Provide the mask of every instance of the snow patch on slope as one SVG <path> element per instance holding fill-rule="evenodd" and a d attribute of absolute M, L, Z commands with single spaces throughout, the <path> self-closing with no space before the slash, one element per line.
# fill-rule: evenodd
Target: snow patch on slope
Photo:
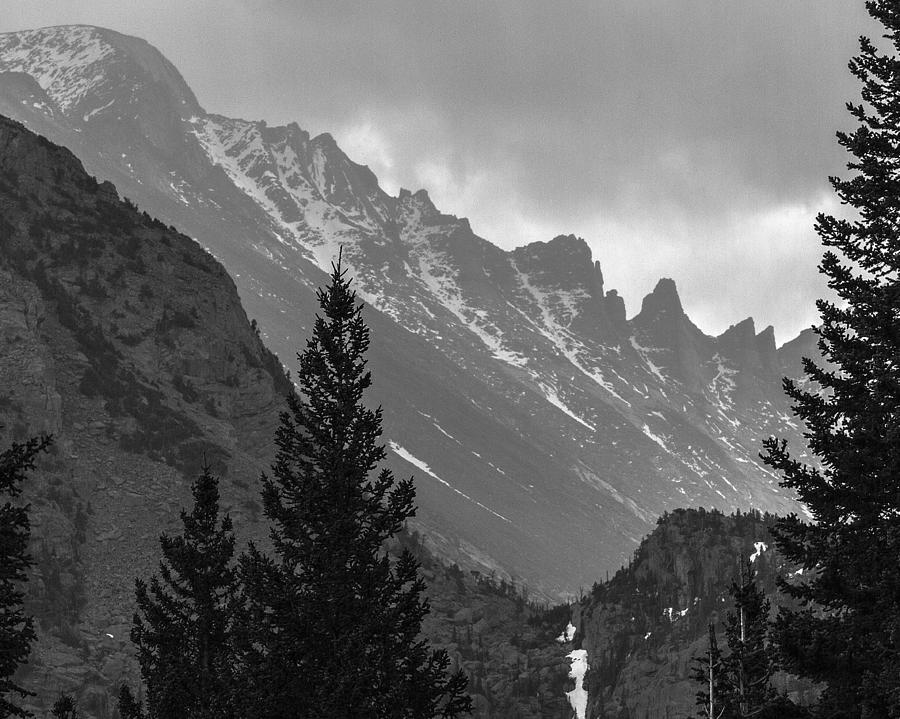
<path fill-rule="evenodd" d="M 656 514 L 641 507 L 631 498 L 623 495 L 612 485 L 600 477 L 592 471 L 584 464 L 580 462 L 574 466 L 574 470 L 581 480 L 594 487 L 609 494 L 618 503 L 629 508 L 633 514 L 649 524 L 656 520 Z"/>
<path fill-rule="evenodd" d="M 0 71 L 28 73 L 64 112 L 75 105 L 106 79 L 105 70 L 98 64 L 116 51 L 105 41 L 96 28 L 85 26 L 64 26 L 14 33 L 0 34 Z"/>
<path fill-rule="evenodd" d="M 583 374 L 592 380 L 604 390 L 629 407 L 631 403 L 622 397 L 598 369 L 588 367 L 582 358 L 590 355 L 585 346 L 565 327 L 561 325 L 554 319 L 548 301 L 549 295 L 534 285 L 528 274 L 520 270 L 514 260 L 510 261 L 517 274 L 520 287 L 528 294 L 538 309 L 541 317 L 541 323 L 532 322 L 539 332 L 550 341 L 565 358 Z M 574 304 L 574 296 L 569 296 L 569 303 Z"/>
<path fill-rule="evenodd" d="M 546 384 L 539 382 L 539 386 L 548 402 L 559 409 L 573 419 L 593 432 L 597 431 L 595 427 L 577 415 L 563 402 L 558 393 L 554 388 Z"/>
<path fill-rule="evenodd" d="M 647 423 L 643 423 L 642 428 L 642 432 L 648 437 L 662 447 L 662 449 L 668 452 L 670 451 L 665 442 L 661 437 L 653 433 L 649 427 Z"/>
<path fill-rule="evenodd" d="M 394 441 L 389 441 L 389 446 L 392 451 L 406 461 L 416 467 L 442 484 L 457 494 L 498 518 L 511 524 L 511 520 L 507 518 L 474 499 L 467 494 L 455 488 L 451 484 L 434 473 L 428 464 L 415 456 L 406 449 Z"/>
<path fill-rule="evenodd" d="M 660 367 L 655 364 L 649 357 L 649 353 L 655 350 L 651 348 L 645 347 L 639 344 L 634 336 L 630 336 L 630 345 L 635 349 L 644 364 L 648 369 L 660 382 L 665 383 L 668 381 L 662 372 Z"/>
<path fill-rule="evenodd" d="M 469 306 L 460 290 L 456 277 L 445 254 L 423 245 L 416 254 L 418 269 L 417 276 L 432 296 L 484 344 L 494 358 L 518 368 L 527 367 L 527 358 L 505 346 L 502 339 L 503 333 L 487 316 L 485 311 Z"/>
<path fill-rule="evenodd" d="M 83 115 L 82 121 L 87 122 L 92 118 L 108 108 L 114 104 L 115 100 L 113 99 L 101 106 L 92 110 L 87 113 Z"/>
<path fill-rule="evenodd" d="M 725 360 L 720 354 L 716 353 L 712 358 L 716 363 L 717 369 L 717 373 L 710 383 L 709 388 L 719 406 L 726 409 L 734 409 L 734 404 L 732 394 L 736 387 L 733 376 L 739 374 L 738 370 L 729 367 L 725 364 Z"/>
<path fill-rule="evenodd" d="M 568 676 L 575 680 L 575 688 L 571 691 L 566 693 L 570 706 L 575 713 L 575 719 L 585 719 L 588 699 L 588 694 L 584 687 L 584 677 L 589 668 L 587 649 L 577 649 L 569 653 L 566 658 L 570 660 L 570 668 Z"/>

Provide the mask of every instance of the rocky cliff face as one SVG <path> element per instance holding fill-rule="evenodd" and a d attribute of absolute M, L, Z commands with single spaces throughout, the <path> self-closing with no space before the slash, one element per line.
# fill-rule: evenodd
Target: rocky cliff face
<path fill-rule="evenodd" d="M 233 282 L 222 267 L 193 241 L 120 201 L 113 185 L 96 183 L 73 155 L 5 119 L 0 120 L 0 437 L 4 444 L 42 431 L 54 434 L 54 445 L 25 489 L 32 508 L 32 554 L 38 566 L 29 584 L 28 608 L 38 616 L 40 638 L 24 680 L 39 692 L 34 707 L 42 716 L 58 691 L 76 690 L 85 709 L 94 716 L 108 715 L 108 690 L 124 679 L 135 680 L 128 638 L 135 576 L 152 571 L 158 561 L 158 533 L 177 526 L 179 509 L 188 502 L 191 479 L 205 460 L 221 475 L 225 502 L 243 536 L 258 530 L 259 505 L 254 480 L 268 463 L 278 411 L 291 386 L 277 360 L 263 345 L 244 313 Z"/>
<path fill-rule="evenodd" d="M 797 577 L 796 567 L 788 566 L 778 552 L 769 532 L 777 518 L 756 513 L 730 515 L 700 510 L 679 510 L 661 517 L 656 528 L 641 543 L 632 560 L 610 580 L 595 584 L 590 594 L 572 608 L 573 623 L 579 628 L 572 644 L 587 649 L 591 668 L 587 679 L 592 717 L 694 716 L 698 684 L 691 679 L 694 658 L 702 656 L 706 646 L 708 625 L 716 624 L 721 649 L 724 645 L 724 621 L 734 605 L 727 588 L 737 579 L 740 556 L 752 559 L 759 584 L 771 600 L 773 616 L 786 600 L 776 589 L 776 577 Z M 815 700 L 815 688 L 793 676 L 776 673 L 773 684 L 797 703 L 808 706 Z"/>
<path fill-rule="evenodd" d="M 749 319 L 717 338 L 705 335 L 686 316 L 673 281 L 663 278 L 631 320 L 583 240 L 565 235 L 507 252 L 474 234 L 466 220 L 441 213 L 423 190 L 388 196 L 368 169 L 347 158 L 329 134 L 312 137 L 295 124 L 279 127 L 206 113 L 172 65 L 143 41 L 98 28 L 71 26 L 0 35 L 0 109 L 74 151 L 96 176 L 113 181 L 123 194 L 196 239 L 224 263 L 269 346 L 290 364 L 315 308 L 314 290 L 340 248 L 369 310 L 373 336 L 374 401 L 384 405 L 391 462 L 399 474 L 417 474 L 421 526 L 434 550 L 463 566 L 523 578 L 548 597 L 571 591 L 624 561 L 661 511 L 684 505 L 799 510 L 757 458 L 761 438 L 774 433 L 803 444 L 781 390 L 780 374 L 797 368 L 799 345 L 776 351 L 771 329 L 758 333 Z"/>

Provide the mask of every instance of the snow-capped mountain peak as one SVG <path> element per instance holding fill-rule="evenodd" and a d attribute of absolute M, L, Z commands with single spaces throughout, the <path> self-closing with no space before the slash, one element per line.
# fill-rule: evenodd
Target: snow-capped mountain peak
<path fill-rule="evenodd" d="M 142 39 L 87 25 L 65 25 L 20 32 L 0 34 L 0 64 L 4 72 L 22 72 L 32 76 L 63 113 L 87 121 L 109 109 L 116 100 L 148 100 L 146 94 L 156 89 L 158 94 L 171 100 L 186 113 L 198 112 L 199 108 L 196 98 L 179 73 L 163 55 Z M 123 96 L 129 91 L 134 95 L 130 98 Z"/>

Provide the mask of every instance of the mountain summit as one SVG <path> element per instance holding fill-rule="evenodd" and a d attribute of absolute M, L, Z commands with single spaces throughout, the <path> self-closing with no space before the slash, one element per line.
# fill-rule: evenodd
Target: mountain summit
<path fill-rule="evenodd" d="M 99 28 L 69 26 L 0 35 L 0 111 L 72 150 L 92 173 L 115 184 L 121 194 L 200 241 L 229 269 L 249 314 L 257 319 L 266 343 L 290 366 L 315 310 L 315 293 L 340 246 L 359 295 L 369 304 L 375 398 L 385 409 L 385 440 L 398 475 L 416 474 L 420 509 L 417 520 L 434 549 L 458 564 L 519 578 L 546 595 L 570 592 L 623 562 L 660 513 L 675 506 L 696 505 L 789 512 L 801 509 L 780 491 L 776 477 L 757 461 L 761 438 L 773 434 L 802 439 L 781 391 L 779 374 L 811 346 L 807 339 L 791 345 L 785 358 L 776 352 L 770 331 L 759 334 L 745 321 L 717 338 L 705 335 L 686 317 L 673 280 L 662 279 L 631 321 L 584 241 L 568 234 L 506 252 L 473 233 L 467 220 L 439 212 L 424 190 L 387 195 L 369 169 L 350 160 L 330 135 L 311 137 L 295 123 L 280 127 L 207 113 L 171 63 L 144 41 Z"/>

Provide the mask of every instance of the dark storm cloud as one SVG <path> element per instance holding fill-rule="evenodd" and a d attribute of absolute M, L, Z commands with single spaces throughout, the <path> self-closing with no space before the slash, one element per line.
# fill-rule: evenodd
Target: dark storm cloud
<path fill-rule="evenodd" d="M 389 164 L 370 152 L 373 167 L 398 184 L 429 183 L 437 202 L 450 212 L 471 215 L 474 228 L 504 247 L 575 230 L 590 240 L 612 283 L 625 290 L 632 312 L 659 275 L 675 276 L 694 317 L 706 330 L 719 331 L 748 314 L 777 325 L 782 338 L 814 320 L 813 300 L 824 291 L 815 267 L 821 250 L 811 230 L 813 216 L 829 200 L 826 176 L 840 172 L 846 159 L 834 141 L 834 130 L 850 125 L 843 104 L 859 92 L 846 67 L 860 33 L 874 32 L 861 3 L 833 0 L 761 0 L 749 3 L 726 0 L 612 0 L 559 4 L 536 0 L 512 2 L 258 3 L 256 9 L 276 15 L 279 30 L 268 37 L 281 57 L 296 52 L 296 106 L 325 126 L 325 118 L 341 118 L 336 127 L 350 129 L 361 116 L 378 129 L 378 138 L 364 137 L 360 152 L 382 140 Z M 442 165 L 440 175 L 422 168 L 430 155 Z M 315 97 L 317 108 L 308 108 L 303 97 Z"/>
<path fill-rule="evenodd" d="M 178 64 L 208 110 L 281 122 L 295 120 L 312 131 L 331 131 L 354 159 L 370 164 L 389 187 L 426 185 L 442 210 L 471 217 L 474 229 L 504 247 L 568 232 L 581 233 L 593 246 L 611 284 L 624 291 L 632 311 L 661 274 L 676 278 L 690 312 L 704 329 L 718 331 L 749 313 L 778 326 L 781 339 L 814 319 L 812 301 L 823 290 L 814 270 L 820 250 L 811 232 L 812 216 L 829 199 L 826 176 L 841 172 L 845 158 L 833 140 L 834 130 L 851 125 L 842 105 L 859 93 L 845 66 L 861 33 L 875 33 L 861 2 L 844 0 L 599 0 L 553 4 L 545 0 L 322 2 L 143 3 L 132 8 L 97 0 L 80 3 L 79 19 L 145 36 Z M 44 3 L 59 10 L 38 24 L 72 21 L 65 3 Z M 17 5 L 24 17 L 37 2 Z"/>
<path fill-rule="evenodd" d="M 456 138 L 451 154 L 461 167 L 496 159 L 518 171 L 519 190 L 568 213 L 626 202 L 662 201 L 696 211 L 720 212 L 722 203 L 769 201 L 822 187 L 824 177 L 841 165 L 832 137 L 837 125 L 846 124 L 842 102 L 856 90 L 845 69 L 859 30 L 868 29 L 860 3 L 807 0 L 640 2 L 621 0 L 558 5 L 541 1 L 424 3 L 417 1 L 388 3 L 258 3 L 255 7 L 278 18 L 265 32 L 279 57 L 297 59 L 283 71 L 294 78 L 295 106 L 303 110 L 303 95 L 314 96 L 319 107 L 311 113 L 349 116 L 355 109 L 398 120 L 397 136 Z M 397 155 L 419 157 L 422 149 L 398 146 Z"/>

